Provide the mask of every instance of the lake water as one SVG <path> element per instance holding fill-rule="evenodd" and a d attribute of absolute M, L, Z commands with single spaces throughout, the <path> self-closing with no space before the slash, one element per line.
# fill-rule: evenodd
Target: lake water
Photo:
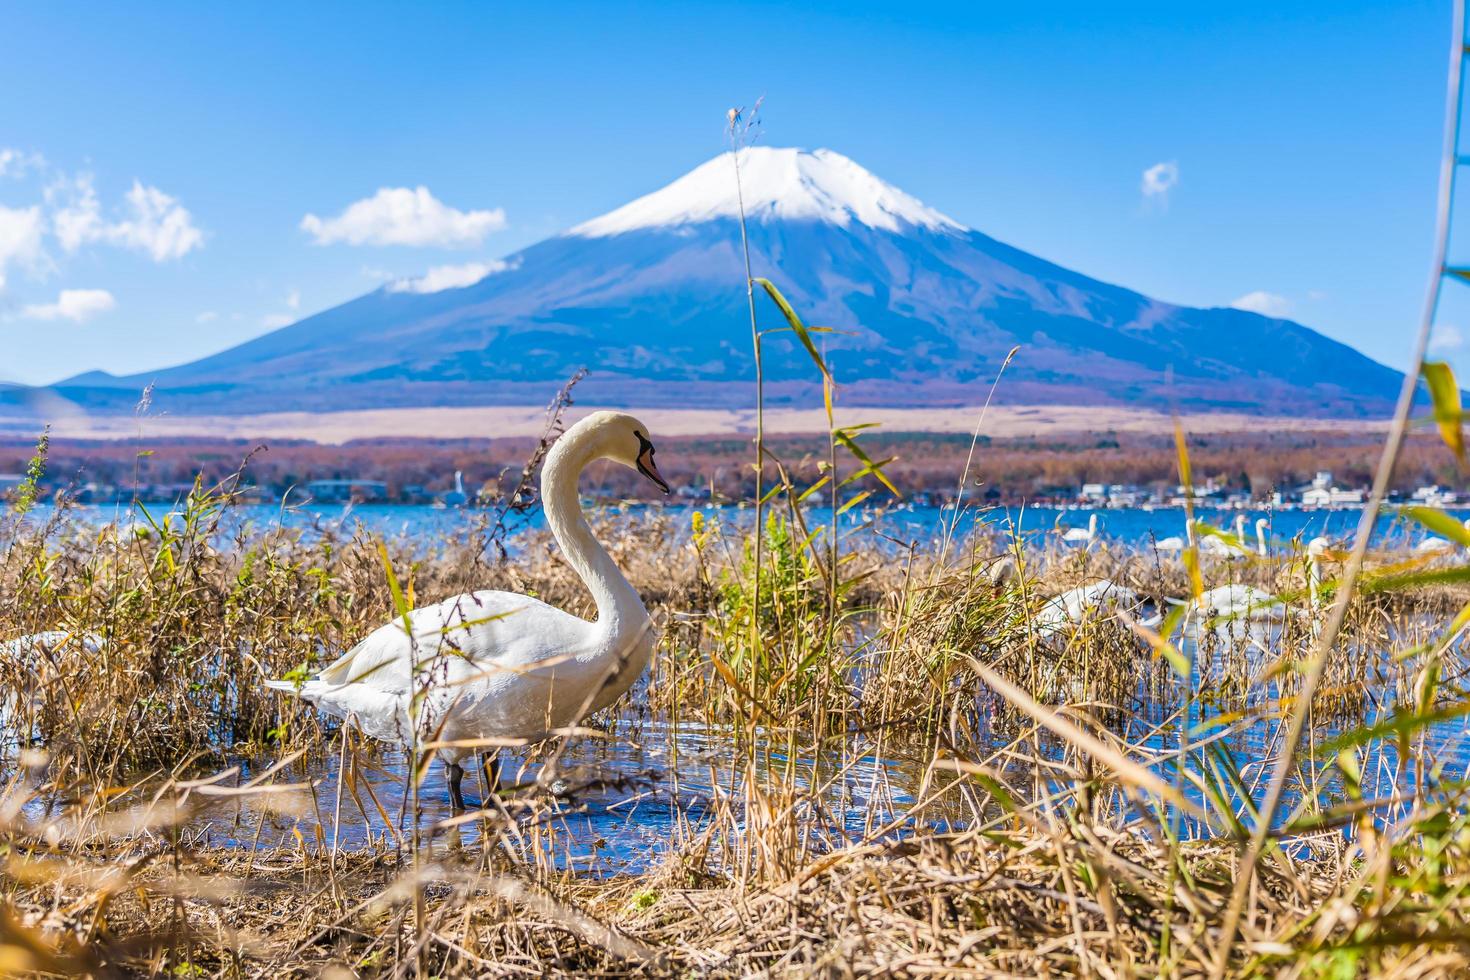
<path fill-rule="evenodd" d="M 422 539 L 427 547 L 446 538 L 469 537 L 488 516 L 486 511 L 407 505 L 357 505 L 349 507 L 280 507 L 276 505 L 248 505 L 231 508 L 222 524 L 226 537 L 242 529 L 266 530 L 279 525 L 319 532 L 350 533 L 358 527 L 374 535 Z M 1185 535 L 1185 511 L 1181 508 L 1091 510 L 1080 508 L 1032 507 L 970 508 L 961 511 L 955 527 L 961 536 L 980 527 L 999 532 L 1018 531 L 1028 542 L 1044 542 L 1049 534 L 1067 528 L 1086 528 L 1092 515 L 1098 516 L 1100 540 L 1125 547 L 1148 548 L 1154 540 Z M 1246 542 L 1255 547 L 1254 521 L 1265 517 L 1272 548 L 1320 535 L 1335 539 L 1351 538 L 1361 517 L 1361 510 L 1248 509 L 1243 511 L 1199 509 L 1196 518 L 1229 532 L 1239 512 L 1247 518 Z M 845 533 L 870 526 L 890 537 L 922 547 L 933 544 L 956 518 L 952 509 L 901 504 L 893 507 L 851 510 L 840 517 Z M 642 515 L 664 514 L 684 528 L 695 509 L 732 525 L 749 525 L 754 510 L 741 506 L 608 504 L 588 504 L 590 513 Z M 1379 545 L 1413 543 L 1426 535 L 1420 527 L 1386 511 L 1376 523 Z M 70 509 L 75 520 L 89 524 L 139 520 L 124 509 L 82 506 Z M 510 521 L 511 535 L 543 525 L 540 511 Z M 808 511 L 812 526 L 828 523 L 831 509 L 814 507 Z M 159 521 L 171 512 L 167 505 L 147 505 L 150 516 Z M 50 508 L 37 507 L 28 518 L 34 525 L 48 520 Z M 1470 517 L 1470 509 L 1448 511 L 1460 521 Z"/>

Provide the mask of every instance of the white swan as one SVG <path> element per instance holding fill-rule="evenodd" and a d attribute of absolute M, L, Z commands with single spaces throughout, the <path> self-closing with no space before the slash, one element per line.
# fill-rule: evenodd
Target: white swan
<path fill-rule="evenodd" d="M 11 658 L 23 657 L 55 652 L 74 644 L 86 653 L 99 653 L 105 645 L 103 638 L 92 633 L 80 633 L 63 630 L 50 630 L 26 635 L 0 642 L 0 655 Z"/>
<path fill-rule="evenodd" d="M 1199 544 L 1200 554 L 1231 560 L 1240 560 L 1246 557 L 1244 539 L 1246 518 L 1243 513 L 1237 513 L 1233 523 L 1233 540 L 1212 534 L 1205 537 Z"/>
<path fill-rule="evenodd" d="M 1062 542 L 1067 545 L 1077 545 L 1088 546 L 1097 536 L 1099 524 L 1099 516 L 1094 512 L 1089 519 L 1087 529 L 1075 528 L 1070 528 L 1064 532 L 1061 538 Z"/>
<path fill-rule="evenodd" d="M 583 469 L 596 459 L 609 459 L 640 471 L 667 493 L 670 489 L 657 470 L 647 428 L 626 413 L 596 412 L 571 427 L 548 452 L 541 480 L 546 521 L 564 555 L 594 597 L 598 617 L 591 623 L 533 598 L 496 590 L 458 596 L 391 620 L 300 687 L 290 681 L 267 681 L 270 688 L 295 693 L 331 714 L 348 719 L 374 738 L 410 746 L 422 740 L 450 743 L 502 738 L 534 739 L 571 724 L 615 701 L 642 672 L 655 646 L 649 616 L 640 597 L 594 537 L 581 511 L 577 482 Z M 462 763 L 485 745 L 442 746 L 452 806 L 462 811 Z M 495 752 L 482 752 L 489 788 L 497 784 Z"/>
<path fill-rule="evenodd" d="M 1210 589 L 1203 593 L 1192 603 L 1193 611 L 1206 620 L 1246 620 L 1258 622 L 1268 621 L 1275 622 L 1284 620 L 1287 608 L 1275 595 L 1253 586 L 1242 584 L 1233 584 Z"/>
<path fill-rule="evenodd" d="M 1193 523 L 1186 518 L 1185 525 L 1185 536 L 1169 536 L 1155 541 L 1154 549 L 1159 552 L 1179 554 L 1195 543 L 1195 529 Z"/>
<path fill-rule="evenodd" d="M 462 471 L 456 470 L 454 475 L 455 483 L 454 490 L 446 493 L 442 498 L 445 505 L 449 507 L 462 507 L 469 501 L 464 488 Z"/>
<path fill-rule="evenodd" d="M 1256 520 L 1254 524 L 1257 548 L 1256 549 L 1259 557 L 1269 557 L 1269 548 L 1267 536 L 1267 530 L 1269 526 L 1269 521 L 1264 516 Z"/>
<path fill-rule="evenodd" d="M 1322 579 L 1321 559 L 1331 546 L 1331 542 L 1326 537 L 1316 536 L 1308 544 L 1308 582 L 1309 604 L 1312 610 L 1317 610 L 1321 605 L 1321 598 L 1320 594 Z"/>
<path fill-rule="evenodd" d="M 1422 540 L 1415 546 L 1414 551 L 1419 554 L 1440 553 L 1447 553 L 1456 549 L 1460 545 L 1443 537 L 1431 535 Z M 1470 519 L 1466 519 L 1461 524 L 1470 532 Z"/>
<path fill-rule="evenodd" d="M 1091 614 L 1110 615 L 1119 608 L 1131 611 L 1136 610 L 1143 601 L 1133 589 L 1108 579 L 1100 579 L 1056 595 L 1047 601 L 1033 619 L 1037 634 L 1047 638 L 1071 625 L 1078 624 Z"/>

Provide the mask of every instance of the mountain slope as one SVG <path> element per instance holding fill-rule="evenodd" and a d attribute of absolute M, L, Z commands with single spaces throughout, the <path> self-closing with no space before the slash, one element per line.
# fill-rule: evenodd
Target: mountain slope
<path fill-rule="evenodd" d="M 758 148 L 741 156 L 754 273 L 771 277 L 810 322 L 843 330 L 823 336 L 846 403 L 924 406 L 978 404 L 1011 346 L 1023 347 L 1000 390 L 1009 403 L 1121 404 L 1333 416 L 1383 413 L 1396 394 L 1401 375 L 1301 325 L 1233 309 L 1194 309 L 1167 304 L 1068 270 L 964 227 L 835 153 Z M 577 367 L 589 367 L 581 400 L 613 405 L 748 406 L 753 373 L 731 158 L 710 161 L 659 191 L 509 257 L 503 268 L 468 286 L 429 293 L 389 286 L 209 358 L 148 375 L 116 380 L 89 374 L 57 387 L 59 393 L 95 408 L 129 407 L 141 385 L 155 379 L 157 401 L 175 412 L 247 412 L 394 406 L 539 403 Z M 811 398 L 815 372 L 788 334 L 774 334 L 766 343 L 764 363 L 772 402 Z M 763 327 L 781 325 L 773 306 L 761 306 Z"/>

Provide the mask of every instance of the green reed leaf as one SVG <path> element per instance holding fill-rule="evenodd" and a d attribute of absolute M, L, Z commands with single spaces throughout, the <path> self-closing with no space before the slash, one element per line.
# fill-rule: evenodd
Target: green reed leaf
<path fill-rule="evenodd" d="M 1437 361 L 1425 361 L 1420 370 L 1427 384 L 1433 405 L 1435 420 L 1439 428 L 1442 439 L 1462 466 L 1466 463 L 1465 444 L 1462 424 L 1463 412 L 1460 391 L 1449 363 Z"/>
<path fill-rule="evenodd" d="M 824 377 L 830 378 L 830 372 L 824 360 L 815 345 L 810 332 L 790 304 L 773 283 L 768 279 L 757 277 L 754 281 L 759 284 L 776 304 L 791 327 Z"/>

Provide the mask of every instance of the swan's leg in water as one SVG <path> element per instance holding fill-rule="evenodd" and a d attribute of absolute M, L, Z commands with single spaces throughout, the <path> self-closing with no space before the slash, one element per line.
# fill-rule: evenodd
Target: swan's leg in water
<path fill-rule="evenodd" d="M 481 758 L 485 781 L 485 791 L 487 796 L 497 796 L 500 778 L 500 756 L 498 751 L 482 753 Z"/>
<path fill-rule="evenodd" d="M 462 791 L 462 782 L 464 775 L 464 768 L 456 762 L 446 762 L 445 766 L 452 812 L 461 813 L 465 811 L 465 806 Z"/>

